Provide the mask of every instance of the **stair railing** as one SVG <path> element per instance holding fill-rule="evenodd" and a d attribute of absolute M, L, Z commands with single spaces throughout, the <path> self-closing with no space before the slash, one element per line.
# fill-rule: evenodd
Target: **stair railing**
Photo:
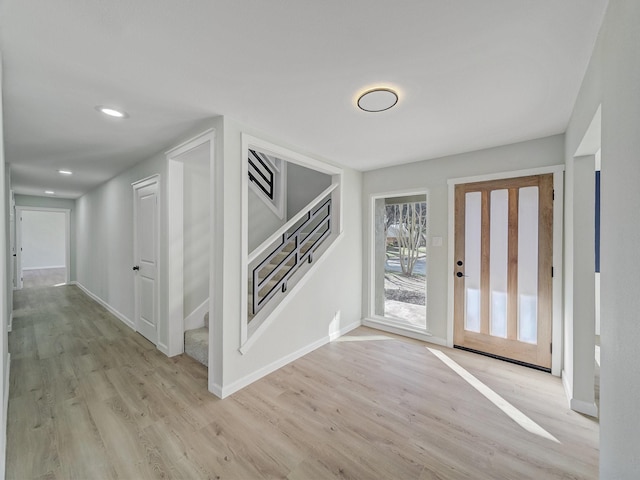
<path fill-rule="evenodd" d="M 305 262 L 312 263 L 314 259 L 314 253 L 320 245 L 332 232 L 332 192 L 339 186 L 335 183 L 325 190 L 301 211 L 251 253 L 248 260 L 252 282 L 253 299 L 251 303 L 251 314 L 255 315 L 279 292 L 287 292 L 287 282 Z M 266 252 L 270 252 L 263 259 L 256 263 Z"/>
<path fill-rule="evenodd" d="M 275 182 L 274 178 L 276 167 L 260 152 L 256 152 L 255 150 L 249 149 L 248 164 L 249 164 L 248 173 L 250 181 L 254 183 L 270 200 L 274 201 L 274 188 Z"/>

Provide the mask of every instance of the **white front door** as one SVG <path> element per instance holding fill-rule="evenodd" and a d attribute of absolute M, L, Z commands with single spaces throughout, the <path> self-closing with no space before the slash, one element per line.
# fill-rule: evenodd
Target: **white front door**
<path fill-rule="evenodd" d="M 133 272 L 135 276 L 135 324 L 136 330 L 153 343 L 157 345 L 158 295 L 158 273 L 159 231 L 158 176 L 133 184 L 134 192 L 134 259 Z"/>

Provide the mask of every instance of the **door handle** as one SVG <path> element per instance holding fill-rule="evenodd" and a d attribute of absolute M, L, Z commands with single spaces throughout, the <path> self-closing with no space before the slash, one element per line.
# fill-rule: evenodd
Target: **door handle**
<path fill-rule="evenodd" d="M 455 274 L 458 278 L 465 277 L 467 276 L 463 274 L 464 273 L 459 271 Z"/>
<path fill-rule="evenodd" d="M 132 269 L 134 271 L 139 271 L 140 267 L 136 265 L 137 266 L 133 266 Z"/>

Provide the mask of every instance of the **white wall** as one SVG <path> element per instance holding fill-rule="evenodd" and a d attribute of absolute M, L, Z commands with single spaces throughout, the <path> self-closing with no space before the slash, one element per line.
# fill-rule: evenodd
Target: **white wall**
<path fill-rule="evenodd" d="M 447 309 L 449 276 L 454 273 L 448 263 L 447 243 L 448 239 L 448 179 L 563 164 L 564 160 L 564 135 L 557 135 L 540 139 L 458 155 L 366 172 L 364 176 L 362 201 L 365 207 L 363 231 L 367 237 L 371 230 L 370 217 L 371 195 L 406 191 L 429 190 L 429 208 L 428 229 L 429 234 L 427 258 L 428 269 L 427 282 L 427 326 L 435 342 L 446 343 L 448 314 Z M 369 267 L 369 241 L 364 243 L 363 256 L 364 267 L 363 312 L 369 316 L 370 291 L 368 282 L 371 274 Z M 431 237 L 442 237 L 442 246 L 436 247 L 431 245 Z"/>
<path fill-rule="evenodd" d="M 76 226 L 76 201 L 72 199 L 67 199 L 51 197 L 45 197 L 15 194 L 15 202 L 16 206 L 20 206 L 42 208 L 53 208 L 66 209 L 70 211 L 69 219 L 70 239 L 70 270 L 69 275 L 70 281 L 76 281 Z"/>
<path fill-rule="evenodd" d="M 9 191 L 5 174 L 3 111 L 2 95 L 3 91 L 2 85 L 3 73 L 2 75 L 3 63 L 2 56 L 0 52 L 0 165 L 4 166 L 0 170 L 0 212 L 4 212 L 4 221 L 0 223 L 0 252 L 7 253 L 0 256 L 0 271 L 4 273 L 0 277 L 0 369 L 3 380 L 0 384 L 0 400 L 3 404 L 0 408 L 0 478 L 4 478 L 6 454 L 6 438 L 7 412 L 9 388 L 9 372 L 10 364 L 8 348 L 8 337 L 7 333 L 10 316 L 8 296 L 12 294 L 12 288 L 10 276 L 10 270 L 7 263 L 8 252 L 7 241 L 9 216 L 7 203 Z"/>
<path fill-rule="evenodd" d="M 66 214 L 61 212 L 37 211 L 23 210 L 19 220 L 21 224 L 21 265 L 23 269 L 58 268 L 66 268 Z"/>
<path fill-rule="evenodd" d="M 183 240 L 184 244 L 183 264 L 184 284 L 184 301 L 183 306 L 185 318 L 189 315 L 209 297 L 209 240 L 210 185 L 209 146 L 206 144 L 196 148 L 179 158 L 184 164 L 183 174 L 184 182 L 184 212 L 183 216 L 184 234 Z"/>
<path fill-rule="evenodd" d="M 118 312 L 132 325 L 134 320 L 134 274 L 132 270 L 134 254 L 133 249 L 133 194 L 132 183 L 155 174 L 161 174 L 160 187 L 162 213 L 166 211 L 166 162 L 163 154 L 159 154 L 154 157 L 115 177 L 77 200 L 77 282 Z M 160 262 L 160 298 L 162 299 L 159 322 L 159 342 L 165 342 L 167 337 L 166 318 L 166 270 L 166 262 Z M 160 241 L 161 258 L 166 258 L 166 242 Z M 166 238 L 166 221 L 161 221 L 160 229 L 162 238 Z"/>
<path fill-rule="evenodd" d="M 249 222 L 248 251 L 251 252 L 282 226 L 286 223 L 286 217 L 281 219 L 267 206 L 264 199 L 260 196 L 251 188 L 248 189 L 248 210 Z"/>
<path fill-rule="evenodd" d="M 299 212 L 315 198 L 331 185 L 332 181 L 331 176 L 296 164 L 292 162 L 288 162 L 287 171 L 287 218 L 291 218 Z"/>
<path fill-rule="evenodd" d="M 223 370 L 215 380 L 213 387 L 228 392 L 268 372 L 270 367 L 291 359 L 299 352 L 327 341 L 330 334 L 348 326 L 360 324 L 361 315 L 361 258 L 358 253 L 362 246 L 361 231 L 361 173 L 345 169 L 344 180 L 344 234 L 307 283 L 281 311 L 277 318 L 259 338 L 245 355 L 240 354 L 240 312 L 242 299 L 240 289 L 241 246 L 239 240 L 241 233 L 241 132 L 296 150 L 291 147 L 242 125 L 229 118 L 224 118 L 224 151 L 222 171 L 215 188 L 224 189 L 223 201 L 219 205 L 217 225 L 222 225 L 224 251 L 214 300 L 219 309 L 215 321 L 221 334 L 215 341 L 214 351 L 223 352 Z"/>
<path fill-rule="evenodd" d="M 640 363 L 638 359 L 638 346 L 640 342 L 640 296 L 638 292 L 640 264 L 640 225 L 637 218 L 640 211 L 640 190 L 637 185 L 640 174 L 640 59 L 638 46 L 640 42 L 640 3 L 636 0 L 611 0 L 603 27 L 604 42 L 601 60 L 603 90 L 602 99 L 602 132 L 601 303 L 601 357 L 600 476 L 604 479 L 637 479 L 640 471 L 640 416 L 638 412 L 640 395 Z M 589 99 L 579 99 L 581 104 Z"/>

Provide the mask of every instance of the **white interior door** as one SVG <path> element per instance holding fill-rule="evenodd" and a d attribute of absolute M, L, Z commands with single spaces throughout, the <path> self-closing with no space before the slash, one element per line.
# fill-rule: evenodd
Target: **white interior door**
<path fill-rule="evenodd" d="M 10 260 L 11 266 L 11 271 L 12 285 L 13 289 L 18 288 L 17 261 L 16 234 L 16 220 L 15 199 L 13 190 L 11 190 L 10 195 L 10 248 L 12 256 Z M 12 295 L 9 296 L 10 302 L 12 302 Z"/>
<path fill-rule="evenodd" d="M 135 277 L 135 320 L 136 330 L 153 343 L 157 345 L 158 294 L 159 211 L 158 196 L 158 176 L 134 184 L 134 263 L 133 270 Z"/>

